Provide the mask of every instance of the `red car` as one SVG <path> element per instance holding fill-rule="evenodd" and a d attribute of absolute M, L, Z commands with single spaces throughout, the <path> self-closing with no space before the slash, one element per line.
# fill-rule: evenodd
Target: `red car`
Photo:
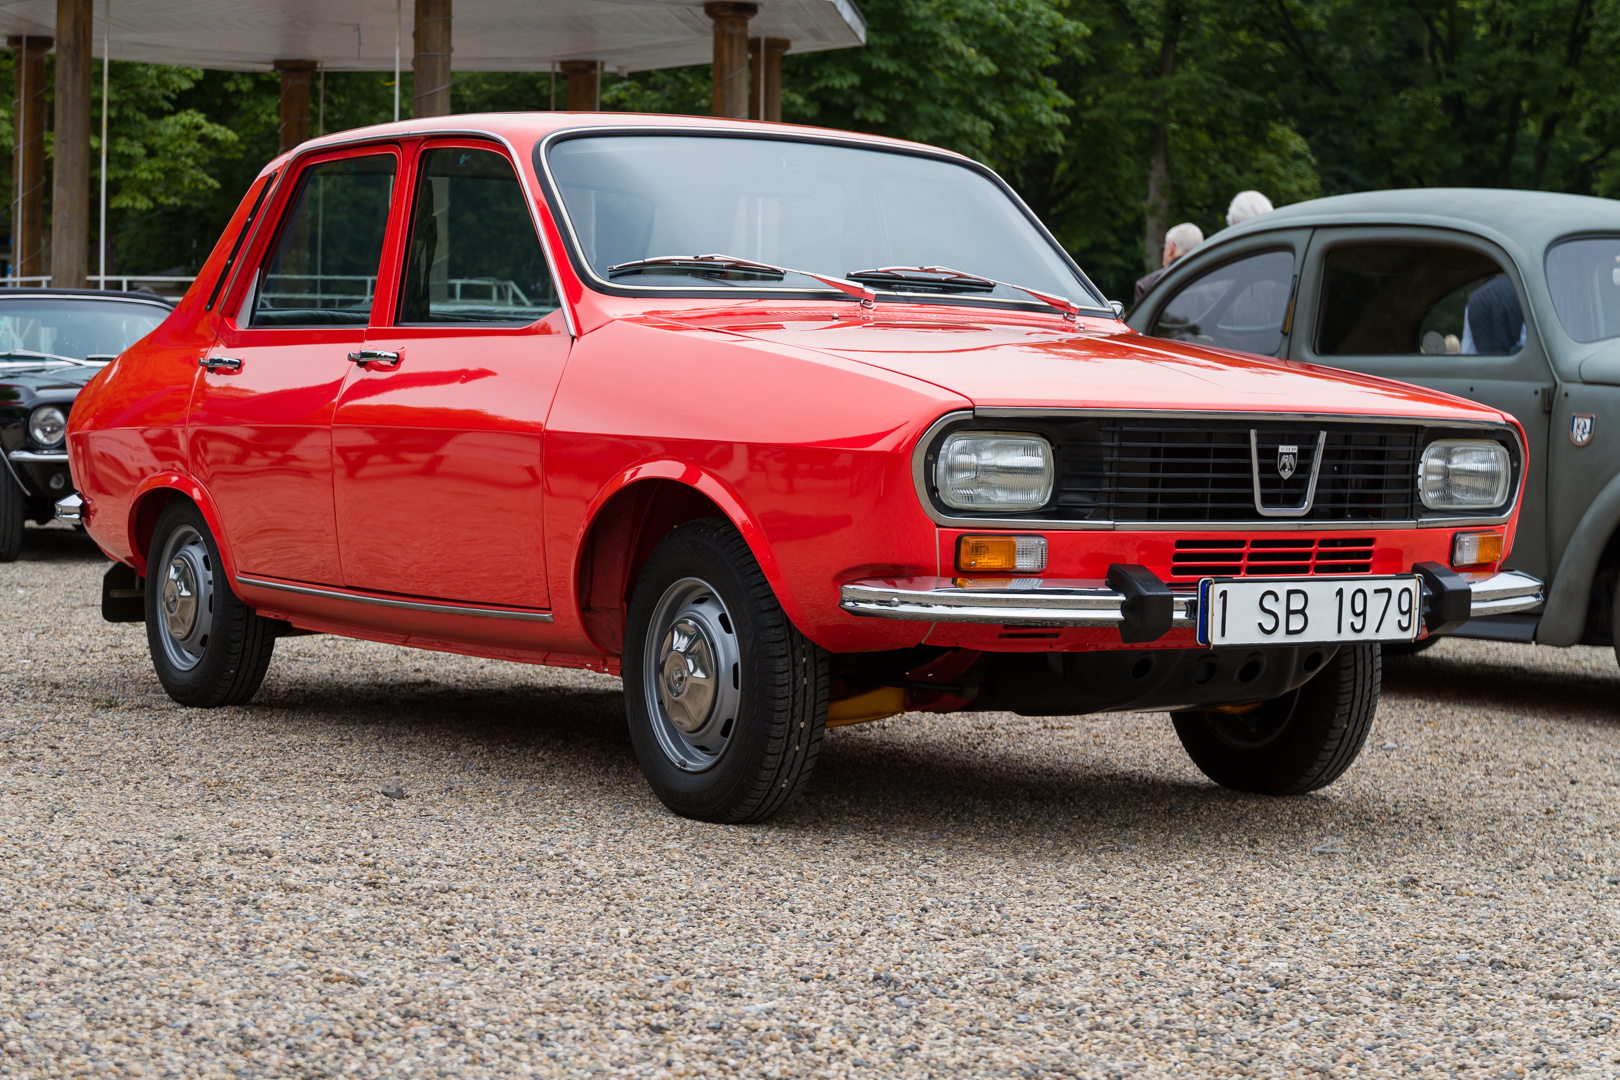
<path fill-rule="evenodd" d="M 177 702 L 206 707 L 247 701 L 263 679 L 277 635 L 311 630 L 486 657 L 621 672 L 632 739 L 650 786 L 674 812 L 732 823 L 770 817 L 803 790 L 827 726 L 918 710 L 1062 714 L 1165 709 L 1195 763 L 1221 785 L 1281 795 L 1329 784 L 1359 752 L 1377 705 L 1381 642 L 1411 641 L 1480 614 L 1533 607 L 1541 584 L 1499 568 L 1512 543 L 1526 447 L 1518 424 L 1502 412 L 1393 382 L 1138 336 L 1004 183 L 972 160 L 921 145 L 814 129 L 705 119 L 541 113 L 416 120 L 312 140 L 264 169 L 175 315 L 90 382 L 73 410 L 67 443 L 82 502 L 66 505 L 114 561 L 103 603 L 109 619 L 144 619 L 158 676 Z"/>

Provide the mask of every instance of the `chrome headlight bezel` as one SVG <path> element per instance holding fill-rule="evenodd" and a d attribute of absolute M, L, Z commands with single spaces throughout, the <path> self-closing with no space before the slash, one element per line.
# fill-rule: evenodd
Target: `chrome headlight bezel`
<path fill-rule="evenodd" d="M 1475 438 L 1440 438 L 1427 443 L 1419 456 L 1416 481 L 1420 503 L 1430 512 L 1448 515 L 1484 513 L 1511 506 L 1516 487 L 1513 457 L 1507 446 L 1496 440 Z"/>
<path fill-rule="evenodd" d="M 1050 503 L 1056 483 L 1056 456 L 1050 440 L 1037 432 L 967 429 L 951 432 L 939 443 L 931 472 L 934 490 L 941 504 L 953 510 L 980 513 L 1030 513 Z"/>
<path fill-rule="evenodd" d="M 35 407 L 29 414 L 27 425 L 28 437 L 39 447 L 46 450 L 52 450 L 61 447 L 65 441 L 68 414 L 66 408 L 59 404 L 47 403 Z"/>

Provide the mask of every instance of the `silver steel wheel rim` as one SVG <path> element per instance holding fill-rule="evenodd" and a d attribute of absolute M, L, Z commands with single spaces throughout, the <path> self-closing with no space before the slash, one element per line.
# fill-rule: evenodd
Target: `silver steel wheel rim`
<path fill-rule="evenodd" d="M 682 771 L 699 772 L 710 768 L 721 757 L 734 732 L 741 696 L 741 656 L 734 620 L 717 591 L 702 579 L 686 578 L 671 584 L 655 607 L 648 631 L 642 672 L 646 705 L 656 737 L 667 758 Z"/>
<path fill-rule="evenodd" d="M 191 670 L 201 661 L 210 638 L 214 608 L 214 578 L 211 559 L 206 542 L 195 528 L 182 524 L 169 535 L 159 565 L 161 574 L 157 603 L 161 623 L 159 635 L 167 659 L 172 666 L 181 671 Z"/>

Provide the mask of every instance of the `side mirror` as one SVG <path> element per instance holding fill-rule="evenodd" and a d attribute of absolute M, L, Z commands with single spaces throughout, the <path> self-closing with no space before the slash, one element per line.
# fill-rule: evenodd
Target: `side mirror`
<path fill-rule="evenodd" d="M 1116 318 L 1123 320 L 1125 313 L 1125 305 L 1121 302 L 1116 300 L 1112 300 L 1108 302 Z"/>

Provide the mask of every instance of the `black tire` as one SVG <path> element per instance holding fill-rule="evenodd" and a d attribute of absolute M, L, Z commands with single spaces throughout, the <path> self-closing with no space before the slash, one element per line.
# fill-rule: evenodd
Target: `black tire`
<path fill-rule="evenodd" d="M 23 541 L 25 520 L 27 511 L 27 497 L 15 480 L 0 470 L 0 562 L 11 562 L 19 557 Z"/>
<path fill-rule="evenodd" d="M 655 794 L 673 813 L 716 823 L 758 822 L 780 813 L 801 794 L 815 765 L 824 732 L 829 692 L 829 656 L 792 626 L 742 537 L 723 519 L 705 519 L 681 525 L 660 543 L 642 570 L 629 608 L 622 670 L 629 732 L 639 764 Z"/>
<path fill-rule="evenodd" d="M 189 501 L 176 496 L 165 506 L 154 530 L 145 589 L 146 626 L 150 650 L 159 680 L 172 699 L 183 705 L 205 708 L 246 703 L 260 687 L 272 656 L 275 640 L 273 620 L 264 619 L 235 595 L 224 573 L 216 543 L 201 512 Z"/>
<path fill-rule="evenodd" d="M 1620 577 L 1616 578 L 1614 594 L 1611 601 L 1611 627 L 1613 647 L 1616 655 L 1617 663 L 1620 663 Z"/>
<path fill-rule="evenodd" d="M 1227 788 L 1269 795 L 1296 795 L 1322 788 L 1342 775 L 1359 753 L 1370 730 L 1377 709 L 1381 672 L 1379 645 L 1345 645 L 1308 683 L 1292 692 L 1242 712 L 1235 710 L 1193 710 L 1171 714 L 1179 738 L 1194 763 L 1212 780 Z"/>
<path fill-rule="evenodd" d="M 1423 652 L 1437 644 L 1444 636 L 1432 634 L 1420 640 L 1409 642 L 1384 643 L 1381 647 L 1384 655 L 1395 656 L 1410 656 Z"/>

